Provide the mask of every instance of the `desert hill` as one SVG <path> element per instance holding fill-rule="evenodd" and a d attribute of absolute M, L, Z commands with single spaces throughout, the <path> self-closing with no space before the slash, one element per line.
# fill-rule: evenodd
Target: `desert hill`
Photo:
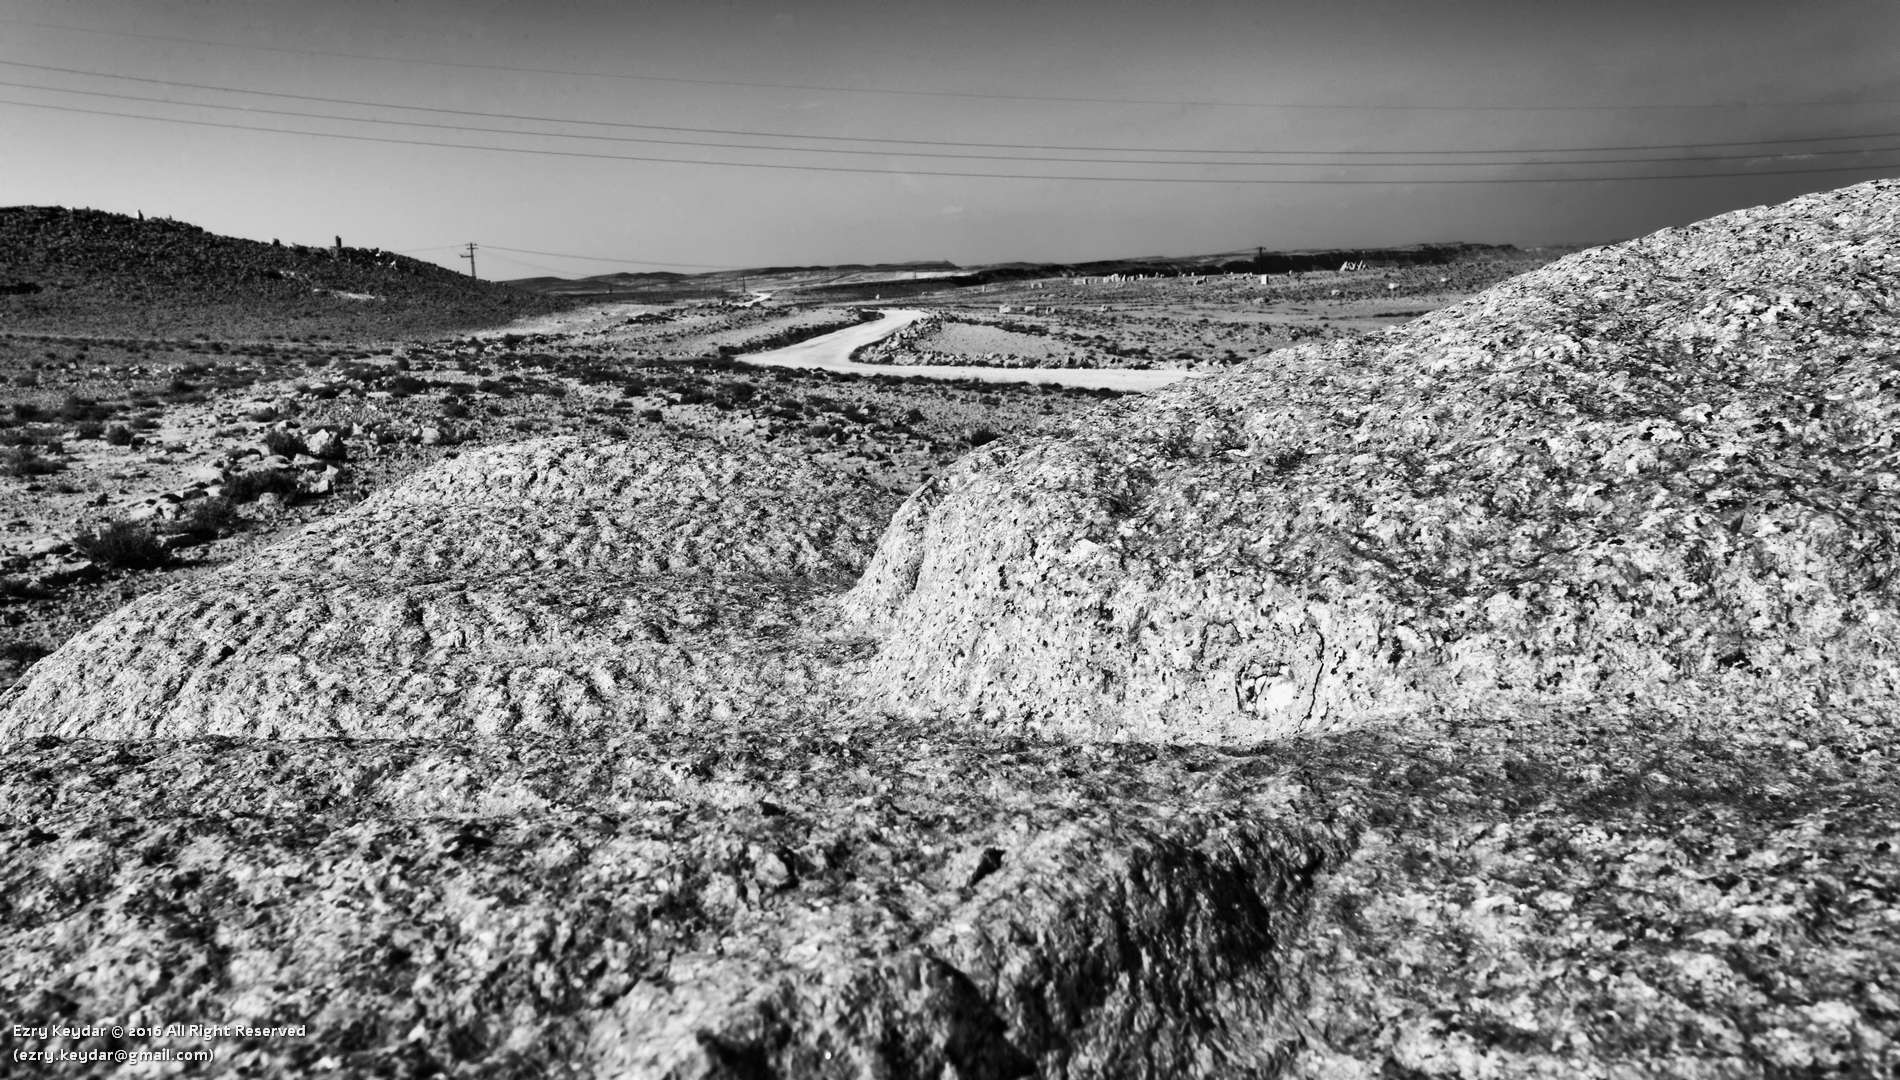
<path fill-rule="evenodd" d="M 57 207 L 0 207 L 0 323 L 12 330 L 238 338 L 310 333 L 359 338 L 448 331 L 556 310 L 555 300 L 500 284 L 476 281 L 435 265 L 376 249 L 282 245 L 221 236 L 182 222 Z"/>
<path fill-rule="evenodd" d="M 782 266 L 688 274 L 664 271 L 608 274 L 576 279 L 533 277 L 509 282 L 519 287 L 558 296 L 627 296 L 660 299 L 731 294 L 744 290 L 765 290 L 782 297 L 829 303 L 895 299 L 1051 278 L 1123 276 L 1177 277 L 1216 274 L 1282 274 L 1336 269 L 1346 262 L 1388 267 L 1445 267 L 1462 288 L 1472 280 L 1497 281 L 1499 265 L 1515 266 L 1527 261 L 1526 253 L 1507 245 L 1440 243 L 1388 247 L 1242 251 L 1185 256 L 1150 256 L 1077 262 L 1010 262 L 963 267 L 946 261 L 825 266 Z"/>
<path fill-rule="evenodd" d="M 903 503 L 807 458 L 652 428 L 610 446 L 557 438 L 490 448 L 430 467 L 286 541 L 126 606 L 39 663 L 0 703 L 0 1008 L 12 1014 L 309 1023 L 317 1038 L 228 1040 L 219 1064 L 258 1072 L 608 1076 L 1886 1076 L 1900 1069 L 1895 656 L 1900 181 L 1878 181 L 1583 252 L 1393 331 L 1295 348 L 983 448 Z"/>

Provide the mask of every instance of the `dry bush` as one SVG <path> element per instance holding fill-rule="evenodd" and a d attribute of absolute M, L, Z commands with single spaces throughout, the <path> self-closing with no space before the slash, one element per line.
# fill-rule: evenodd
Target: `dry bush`
<path fill-rule="evenodd" d="M 231 476 L 222 484 L 223 497 L 237 503 L 250 502 L 265 494 L 276 494 L 287 498 L 294 497 L 298 490 L 296 475 L 286 470 L 259 469 Z"/>
<path fill-rule="evenodd" d="M 169 562 L 169 555 L 148 526 L 132 522 L 114 521 L 74 539 L 73 546 L 78 553 L 98 565 L 126 569 L 147 569 L 161 566 Z"/>
<path fill-rule="evenodd" d="M 17 477 L 26 478 L 59 472 L 65 467 L 63 463 L 44 457 L 33 445 L 16 445 L 0 453 L 0 472 Z"/>
<path fill-rule="evenodd" d="M 282 429 L 270 429 L 263 436 L 263 445 L 269 454 L 290 458 L 307 452 L 303 438 L 293 432 Z"/>
<path fill-rule="evenodd" d="M 173 524 L 172 531 L 190 536 L 210 538 L 234 533 L 241 525 L 241 519 L 237 513 L 232 499 L 222 496 L 213 496 L 192 501 Z"/>

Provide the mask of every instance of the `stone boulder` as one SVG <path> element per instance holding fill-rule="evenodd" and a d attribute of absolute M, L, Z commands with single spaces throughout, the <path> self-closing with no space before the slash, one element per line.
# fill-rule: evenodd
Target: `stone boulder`
<path fill-rule="evenodd" d="M 430 469 L 276 545 L 127 605 L 41 662 L 0 714 L 0 735 L 64 734 L 100 737 L 255 736 L 576 734 L 677 716 L 746 714 L 828 686 L 831 643 L 801 630 L 813 598 L 842 589 L 867 556 L 890 510 L 888 496 L 856 478 L 706 441 L 594 446 L 566 437 L 475 451 Z"/>
<path fill-rule="evenodd" d="M 846 606 L 883 640 L 867 686 L 891 708 L 953 713 L 979 723 L 1086 738 L 1251 741 L 1471 703 L 1633 695 L 1652 701 L 1779 695 L 1822 705 L 1893 698 L 1900 670 L 1894 586 L 1900 473 L 1893 442 L 1900 409 L 1900 181 L 1878 181 L 1584 251 L 1386 333 L 1291 349 L 1092 414 L 1072 430 L 991 445 L 911 497 Z"/>

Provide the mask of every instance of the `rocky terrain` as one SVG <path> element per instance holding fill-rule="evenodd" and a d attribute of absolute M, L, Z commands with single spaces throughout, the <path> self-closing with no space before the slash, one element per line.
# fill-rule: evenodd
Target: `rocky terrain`
<path fill-rule="evenodd" d="M 232 1035 L 209 1044 L 101 1032 L 29 1045 L 104 1050 L 211 1045 L 206 1075 L 941 1076 L 1883 1076 L 1900 1069 L 1900 786 L 1893 774 L 1897 181 L 1880 181 L 1576 254 L 1396 329 L 1299 345 L 1166 390 L 1096 406 L 1028 387 L 994 398 L 1023 412 L 950 468 L 904 474 L 794 425 L 776 429 L 759 374 L 711 366 L 667 407 L 705 411 L 596 433 L 423 446 L 346 504 L 137 598 L 62 644 L 0 699 L 0 1011 L 32 1022 L 308 1024 L 305 1036 Z M 438 349 L 364 367 L 324 408 L 471 400 L 505 365 Z M 494 404 L 647 397 L 656 377 L 520 341 Z M 315 433 L 372 446 L 370 419 L 303 415 L 288 469 L 323 477 Z M 397 376 L 458 384 L 368 399 Z"/>
<path fill-rule="evenodd" d="M 0 684 L 112 609 L 171 580 L 215 567 L 347 507 L 426 466 L 478 448 L 540 435 L 619 440 L 701 435 L 769 448 L 778 455 L 829 464 L 901 495 L 979 442 L 1094 403 L 1098 397 L 1031 387 L 964 388 L 748 369 L 687 342 L 687 357 L 654 356 L 650 331 L 674 325 L 664 319 L 556 335 L 523 333 L 365 345 L 317 341 L 242 343 L 0 336 L 0 359 L 15 366 L 12 403 L 0 410 L 0 589 Z M 836 321 L 820 312 L 727 320 L 706 313 L 696 334 L 749 335 L 770 342 L 792 329 L 819 333 Z"/>

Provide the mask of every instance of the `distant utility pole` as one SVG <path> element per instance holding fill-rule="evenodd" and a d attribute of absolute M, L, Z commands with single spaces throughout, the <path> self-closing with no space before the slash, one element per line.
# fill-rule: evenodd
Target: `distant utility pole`
<path fill-rule="evenodd" d="M 469 261 L 469 273 L 471 278 L 477 278 L 475 256 L 478 245 L 474 242 L 469 242 L 466 246 L 466 251 L 459 256 Z"/>

